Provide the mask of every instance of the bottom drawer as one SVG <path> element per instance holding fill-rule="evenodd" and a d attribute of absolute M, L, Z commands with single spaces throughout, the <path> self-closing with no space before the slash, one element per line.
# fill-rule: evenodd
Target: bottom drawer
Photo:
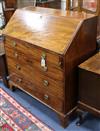
<path fill-rule="evenodd" d="M 14 74 L 10 76 L 9 82 L 11 82 L 16 86 L 21 89 L 33 96 L 33 97 L 37 99 L 48 106 L 48 105 L 59 112 L 63 112 L 64 106 L 63 108 L 64 104 L 64 101 L 59 98 L 55 96 L 54 96 L 48 92 L 44 91 L 40 89 L 40 90 L 35 86 L 33 86 L 35 85 L 26 79 L 24 79 L 26 78 L 17 74 L 12 73 Z"/>

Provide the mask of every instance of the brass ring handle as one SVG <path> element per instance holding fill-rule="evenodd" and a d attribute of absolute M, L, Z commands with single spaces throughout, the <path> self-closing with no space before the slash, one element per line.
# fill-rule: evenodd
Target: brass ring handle
<path fill-rule="evenodd" d="M 14 48 L 15 47 L 16 47 L 17 44 L 14 40 L 12 44 Z"/>
<path fill-rule="evenodd" d="M 48 86 L 49 84 L 50 83 L 46 80 L 44 80 L 44 84 L 43 82 L 44 86 Z"/>
<path fill-rule="evenodd" d="M 20 83 L 22 82 L 22 79 L 19 78 L 18 80 L 17 78 L 17 82 Z"/>
<path fill-rule="evenodd" d="M 49 97 L 46 93 L 44 96 L 45 101 L 46 100 L 50 99 L 49 98 Z"/>
<path fill-rule="evenodd" d="M 16 65 L 16 69 L 19 70 L 21 70 L 21 67 L 18 65 Z"/>
<path fill-rule="evenodd" d="M 14 54 L 15 58 L 18 58 L 18 54 L 16 53 Z"/>
<path fill-rule="evenodd" d="M 61 61 L 60 63 L 59 61 L 58 66 L 61 67 L 62 63 Z"/>

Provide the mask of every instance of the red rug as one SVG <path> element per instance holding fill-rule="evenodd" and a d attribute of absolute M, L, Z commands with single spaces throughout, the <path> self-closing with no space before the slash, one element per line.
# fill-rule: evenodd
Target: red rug
<path fill-rule="evenodd" d="M 54 131 L 46 125 L 30 113 L 19 104 L 10 96 L 2 89 L 0 87 L 0 131 Z"/>

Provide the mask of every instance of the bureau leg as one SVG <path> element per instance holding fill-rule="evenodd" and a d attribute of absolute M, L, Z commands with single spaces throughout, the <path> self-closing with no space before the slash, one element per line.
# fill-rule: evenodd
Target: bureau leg
<path fill-rule="evenodd" d="M 68 117 L 59 115 L 60 122 L 63 127 L 66 128 L 68 126 L 69 122 L 69 117 L 67 116 Z"/>
<path fill-rule="evenodd" d="M 77 126 L 80 126 L 84 121 L 85 117 L 84 113 L 81 109 L 77 109 L 77 111 L 78 121 L 76 123 Z"/>

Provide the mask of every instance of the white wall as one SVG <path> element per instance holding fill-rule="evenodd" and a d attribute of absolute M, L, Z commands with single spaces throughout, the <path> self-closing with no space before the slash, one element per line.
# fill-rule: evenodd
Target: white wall
<path fill-rule="evenodd" d="M 61 8 L 62 10 L 66 10 L 66 0 L 61 0 Z"/>
<path fill-rule="evenodd" d="M 27 6 L 35 6 L 36 0 L 17 0 L 18 5 L 18 9 L 19 8 Z"/>
<path fill-rule="evenodd" d="M 4 23 L 4 19 L 3 14 L 2 5 L 0 1 L 0 27 L 2 27 Z"/>

